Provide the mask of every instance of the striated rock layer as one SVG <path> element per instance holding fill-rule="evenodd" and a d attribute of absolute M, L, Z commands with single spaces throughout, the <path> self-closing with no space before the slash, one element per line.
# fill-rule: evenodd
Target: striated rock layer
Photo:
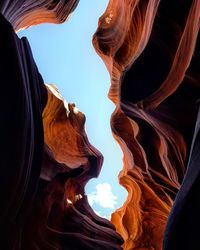
<path fill-rule="evenodd" d="M 35 1 L 31 0 L 1 0 L 0 5 L 0 11 L 4 16 L 13 26 L 15 30 L 19 30 L 23 28 L 27 28 L 34 25 L 47 22 L 50 23 L 61 23 L 65 21 L 73 10 L 75 9 L 79 1 L 80 0 L 39 0 Z"/>
<path fill-rule="evenodd" d="M 100 152 L 90 144 L 84 129 L 85 117 L 73 104 L 67 104 L 54 85 L 45 85 L 34 61 L 29 44 L 26 38 L 19 39 L 14 31 L 31 25 L 46 21 L 61 22 L 65 20 L 78 1 L 18 1 L 3 1 L 0 5 L 1 12 L 0 17 L 1 49 L 1 67 L 0 71 L 2 83 L 1 100 L 2 111 L 1 134 L 1 170 L 0 194 L 3 201 L 0 210 L 0 249 L 11 250 L 34 250 L 69 249 L 76 250 L 81 249 L 85 250 L 94 249 L 122 249 L 123 240 L 109 221 L 96 215 L 89 205 L 84 189 L 87 182 L 92 178 L 98 176 L 102 166 L 103 158 Z"/>
<path fill-rule="evenodd" d="M 105 63 L 110 74 L 111 82 L 109 97 L 115 104 L 116 108 L 111 119 L 111 124 L 113 135 L 122 148 L 124 154 L 123 163 L 123 168 L 119 175 L 119 182 L 128 190 L 128 197 L 124 205 L 113 214 L 111 220 L 124 240 L 123 248 L 127 250 L 138 249 L 162 249 L 162 243 L 167 219 L 174 199 L 182 182 L 188 160 L 198 109 L 196 102 L 200 96 L 199 49 L 200 2 L 196 0 L 173 1 L 165 0 L 111 0 L 104 14 L 99 20 L 98 28 L 93 39 L 93 43 L 96 50 Z M 186 208 L 184 201 L 188 199 L 190 187 L 195 184 L 195 193 L 199 186 L 194 180 L 200 175 L 196 168 L 195 178 L 191 178 L 187 173 L 185 180 L 186 184 L 181 189 L 179 194 L 187 190 L 187 194 L 181 196 L 181 203 L 177 197 L 171 217 L 170 215 L 164 243 L 164 249 L 198 249 L 200 242 L 197 236 L 198 221 L 194 222 L 197 215 L 197 209 L 191 205 Z M 191 164 L 197 168 L 199 164 L 197 157 L 198 152 L 196 148 L 195 154 L 191 153 L 188 170 Z M 189 223 L 189 216 L 193 213 L 194 221 Z M 199 146 L 199 138 L 193 141 Z M 177 206 L 181 212 L 181 220 L 177 210 Z M 181 240 L 181 235 L 185 238 Z"/>

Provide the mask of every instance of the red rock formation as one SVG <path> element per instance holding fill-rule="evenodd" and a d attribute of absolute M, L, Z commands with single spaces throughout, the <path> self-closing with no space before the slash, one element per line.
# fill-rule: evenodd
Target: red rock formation
<path fill-rule="evenodd" d="M 120 145 L 124 154 L 124 164 L 119 176 L 119 182 L 128 190 L 128 197 L 124 205 L 113 214 L 111 220 L 124 239 L 124 249 L 162 249 L 163 236 L 166 222 L 173 201 L 182 181 L 190 147 L 197 113 L 196 102 L 200 95 L 199 84 L 200 76 L 196 69 L 199 64 L 198 51 L 194 52 L 199 29 L 200 1 L 186 1 L 122 0 L 110 0 L 108 7 L 99 21 L 98 28 L 93 39 L 94 47 L 105 63 L 110 74 L 111 80 L 111 85 L 108 97 L 115 103 L 116 107 L 111 119 L 111 125 L 114 137 Z"/>
<path fill-rule="evenodd" d="M 48 93 L 48 99 L 47 104 L 43 112 L 44 137 L 45 145 L 44 158 L 40 178 L 40 184 L 38 189 L 34 207 L 31 213 L 31 226 L 26 224 L 26 230 L 24 237 L 23 245 L 25 249 L 54 249 L 55 247 L 59 249 L 94 249 L 94 247 L 98 249 L 121 249 L 122 239 L 115 231 L 115 229 L 110 222 L 96 215 L 88 203 L 87 197 L 84 191 L 85 184 L 93 177 L 97 177 L 101 168 L 103 159 L 101 154 L 89 143 L 84 129 L 85 117 L 73 104 L 68 104 L 62 97 L 54 85 L 47 85 Z"/>
<path fill-rule="evenodd" d="M 73 104 L 68 104 L 53 85 L 45 86 L 34 62 L 28 42 L 25 38 L 19 39 L 15 33 L 13 27 L 17 29 L 46 21 L 61 22 L 66 19 L 70 11 L 74 8 L 77 1 L 42 1 L 37 3 L 30 1 L 3 1 L 0 5 L 0 9 L 4 16 L 0 14 L 0 32 L 2 36 L 0 48 L 1 52 L 1 68 L 0 72 L 2 81 L 1 104 L 4 108 L 1 113 L 3 121 L 1 125 L 2 137 L 1 144 L 2 152 L 1 157 L 2 169 L 0 194 L 3 202 L 0 213 L 0 248 L 8 250 L 23 250 L 80 249 L 85 250 L 94 249 L 120 249 L 123 241 L 113 225 L 107 220 L 97 216 L 89 205 L 84 189 L 87 182 L 93 177 L 97 177 L 101 169 L 103 157 L 89 142 L 84 129 L 85 117 Z"/>
<path fill-rule="evenodd" d="M 79 1 L 80 0 L 48 0 L 50 1 L 42 0 L 35 1 L 31 0 L 2 0 L 0 3 L 0 11 L 4 16 L 13 26 L 15 30 L 19 30 L 25 28 L 38 24 L 47 22 L 50 23 L 61 23 L 65 21 L 68 17 L 71 12 L 75 9 Z"/>

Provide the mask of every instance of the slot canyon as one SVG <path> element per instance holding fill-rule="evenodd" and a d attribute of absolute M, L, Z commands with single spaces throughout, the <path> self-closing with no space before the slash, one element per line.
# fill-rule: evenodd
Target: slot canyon
<path fill-rule="evenodd" d="M 199 228 L 200 222 L 200 202 L 199 198 L 200 186 L 200 117 L 199 109 L 200 87 L 200 43 L 199 39 L 200 13 L 200 0 L 109 0 L 107 7 L 100 17 L 92 41 L 96 53 L 105 65 L 110 78 L 110 83 L 108 97 L 115 107 L 110 119 L 110 126 L 113 138 L 120 148 L 124 159 L 118 177 L 119 184 L 128 192 L 124 204 L 113 212 L 110 219 L 99 216 L 93 209 L 89 201 L 85 188 L 90 180 L 99 176 L 103 167 L 103 155 L 91 142 L 85 127 L 87 117 L 72 103 L 67 102 L 55 84 L 46 83 L 35 61 L 28 39 L 18 35 L 21 30 L 45 23 L 61 24 L 68 21 L 82 0 L 0 0 L 0 27 L 1 41 L 0 45 L 1 109 L 1 170 L 0 193 L 1 197 L 0 216 L 0 250 L 131 250 L 200 250 Z M 79 74 L 78 66 L 73 74 Z M 98 131 L 99 135 L 104 135 L 104 131 Z M 115 163 L 109 167 L 115 169 Z"/>

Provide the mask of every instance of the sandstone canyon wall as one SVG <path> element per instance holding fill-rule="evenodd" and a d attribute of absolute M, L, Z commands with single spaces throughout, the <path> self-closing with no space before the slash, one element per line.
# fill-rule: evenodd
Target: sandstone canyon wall
<path fill-rule="evenodd" d="M 199 181 L 199 132 L 198 99 L 200 95 L 199 81 L 200 77 L 199 50 L 200 0 L 110 0 L 108 7 L 101 18 L 93 40 L 94 47 L 105 63 L 110 74 L 111 82 L 109 97 L 117 107 L 111 117 L 111 126 L 114 137 L 123 151 L 123 168 L 119 175 L 119 182 L 128 192 L 128 197 L 123 206 L 112 215 L 111 222 L 96 215 L 88 203 L 84 188 L 87 182 L 93 177 L 97 177 L 102 167 L 103 155 L 90 144 L 84 129 L 85 117 L 74 105 L 66 102 L 54 85 L 45 85 L 34 61 L 29 44 L 26 38 L 19 39 L 14 31 L 45 22 L 61 23 L 66 20 L 79 2 L 75 0 L 38 1 L 26 0 L 14 1 L 2 0 L 0 4 L 1 62 L 0 72 L 1 78 L 1 172 L 0 193 L 2 198 L 0 217 L 0 249 L 11 250 L 91 249 L 162 250 L 196 250 L 200 248 L 200 241 L 198 235 L 200 202 L 198 196 L 200 186 Z"/>
<path fill-rule="evenodd" d="M 45 85 L 34 61 L 29 44 L 26 38 L 19 39 L 14 31 L 43 22 L 52 22 L 59 23 L 64 21 L 73 10 L 79 1 L 2 1 L 0 5 L 1 12 L 0 16 L 1 50 L 1 80 L 2 84 L 1 101 L 2 109 L 1 138 L 1 165 L 2 169 L 0 189 L 2 200 L 0 216 L 1 221 L 0 225 L 0 249 L 7 250 L 21 250 L 80 249 L 122 249 L 123 240 L 109 221 L 98 216 L 94 213 L 88 202 L 84 189 L 86 183 L 93 177 L 97 177 L 101 169 L 103 158 L 100 152 L 90 144 L 84 129 L 85 117 L 73 104 L 67 104 L 54 85 Z"/>
<path fill-rule="evenodd" d="M 198 175 L 198 138 L 194 140 L 195 152 L 190 154 L 190 161 L 188 161 L 198 110 L 197 100 L 200 96 L 199 73 L 200 66 L 199 61 L 199 39 L 198 34 L 200 22 L 200 1 L 138 0 L 110 0 L 107 9 L 99 21 L 98 28 L 93 39 L 94 47 L 105 63 L 110 74 L 111 83 L 109 97 L 114 103 L 116 107 L 111 119 L 111 124 L 113 135 L 122 148 L 124 155 L 123 168 L 119 175 L 119 182 L 128 190 L 128 197 L 124 205 L 113 214 L 111 220 L 125 241 L 123 246 L 125 250 L 138 249 L 162 249 L 162 243 L 167 219 L 173 202 L 182 182 L 187 164 L 188 170 L 185 181 L 185 185 L 181 189 L 169 220 L 164 243 L 164 249 L 178 250 L 183 249 L 199 249 L 200 245 L 197 235 L 198 222 L 197 208 L 198 200 L 193 207 L 193 202 L 189 201 L 189 189 L 196 183 Z M 191 163 L 196 174 L 189 172 Z M 189 208 L 185 208 L 188 202 L 192 203 Z M 196 193 L 200 184 L 196 184 Z"/>

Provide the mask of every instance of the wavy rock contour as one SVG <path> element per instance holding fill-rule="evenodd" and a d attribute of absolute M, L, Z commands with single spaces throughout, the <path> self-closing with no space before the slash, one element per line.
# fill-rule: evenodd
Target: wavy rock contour
<path fill-rule="evenodd" d="M 199 42 L 198 38 L 200 9 L 200 1 L 161 1 L 149 0 L 145 1 L 135 0 L 111 0 L 104 14 L 99 20 L 98 28 L 93 39 L 93 43 L 96 50 L 105 63 L 110 74 L 111 82 L 109 97 L 115 104 L 116 108 L 111 119 L 112 132 L 116 140 L 120 145 L 124 153 L 123 168 L 119 175 L 119 182 L 128 190 L 128 197 L 124 205 L 113 214 L 111 220 L 125 241 L 123 249 L 162 249 L 162 244 L 166 222 L 174 199 L 180 187 L 188 160 L 190 148 L 198 110 L 196 102 L 200 95 L 199 86 L 200 75 L 197 69 L 199 64 Z M 169 248 L 164 249 L 184 249 L 182 248 Z M 171 227 L 168 231 L 170 235 Z"/>
<path fill-rule="evenodd" d="M 43 22 L 63 22 L 76 5 L 78 1 L 23 1 L 3 1 L 0 5 L 0 31 L 2 35 L 1 42 L 1 78 L 3 82 L 1 94 L 2 116 L 3 121 L 1 125 L 2 136 L 1 145 L 2 151 L 1 164 L 2 168 L 1 183 L 1 195 L 3 202 L 0 213 L 1 224 L 0 228 L 1 236 L 0 243 L 1 249 L 12 250 L 31 250 L 70 249 L 74 250 L 81 249 L 120 249 L 123 241 L 113 225 L 107 220 L 97 216 L 89 205 L 84 189 L 86 183 L 93 177 L 97 177 L 101 169 L 103 158 L 100 152 L 90 144 L 84 129 L 85 117 L 73 104 L 68 104 L 59 93 L 54 85 L 45 85 L 34 61 L 29 44 L 26 38 L 19 39 L 14 31 Z"/>

